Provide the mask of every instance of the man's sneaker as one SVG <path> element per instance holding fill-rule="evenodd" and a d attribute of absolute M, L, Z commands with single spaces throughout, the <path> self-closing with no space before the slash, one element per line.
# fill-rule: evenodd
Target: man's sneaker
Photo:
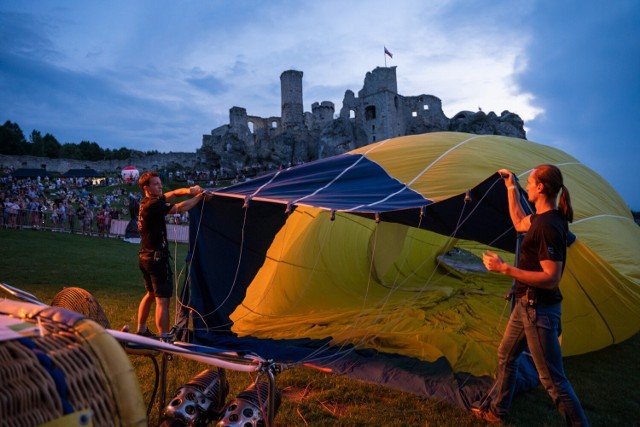
<path fill-rule="evenodd" d="M 169 343 L 173 343 L 174 339 L 174 335 L 171 333 L 162 333 L 164 334 L 160 334 L 159 338 L 161 342 Z"/>
<path fill-rule="evenodd" d="M 156 336 L 156 335 L 152 333 L 149 329 L 147 329 L 143 332 L 138 331 L 136 334 L 138 334 L 137 335 L 151 338 L 155 338 Z"/>
<path fill-rule="evenodd" d="M 477 418 L 485 421 L 492 424 L 498 425 L 502 424 L 502 419 L 495 414 L 488 408 L 475 408 L 475 407 L 471 409 L 472 414 Z"/>

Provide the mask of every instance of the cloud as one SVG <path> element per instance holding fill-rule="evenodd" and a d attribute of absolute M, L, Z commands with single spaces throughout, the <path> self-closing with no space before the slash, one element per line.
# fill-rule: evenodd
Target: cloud
<path fill-rule="evenodd" d="M 530 128 L 529 138 L 556 146 L 571 154 L 606 178 L 633 207 L 640 208 L 640 203 L 633 183 L 640 180 L 638 169 L 632 165 L 631 160 L 638 157 L 637 139 L 631 129 L 630 121 L 640 114 L 640 104 L 637 100 L 640 93 L 640 83 L 637 77 L 640 72 L 640 36 L 637 25 L 640 14 L 640 7 L 636 2 L 622 1 L 611 4 L 567 2 L 555 4 L 539 3 L 531 16 L 535 33 L 528 48 L 530 67 L 517 76 L 518 85 L 536 94 L 536 101 L 546 113 L 530 120 L 527 124 Z"/>
<path fill-rule="evenodd" d="M 496 1 L 491 4 L 454 0 L 434 2 L 372 0 L 365 2 L 275 0 L 271 2 L 196 1 L 186 4 L 163 0 L 151 2 L 68 3 L 56 0 L 0 4 L 0 96 L 4 101 L 1 119 L 16 121 L 21 127 L 49 132 L 66 143 L 92 139 L 105 147 L 192 151 L 200 147 L 202 134 L 228 122 L 231 106 L 246 107 L 248 114 L 266 117 L 280 115 L 280 73 L 291 68 L 303 71 L 304 108 L 309 111 L 313 102 L 332 101 L 338 112 L 346 89 L 361 90 L 366 73 L 381 65 L 397 66 L 398 90 L 403 95 L 432 94 L 442 99 L 444 112 L 450 117 L 462 110 L 513 111 L 525 120 L 530 139 L 562 148 L 603 173 L 616 175 L 614 186 L 621 189 L 630 176 L 637 182 L 637 173 L 614 170 L 615 161 L 627 162 L 636 145 L 627 123 L 638 114 L 639 75 L 638 7 L 633 0 L 622 0 L 611 5 L 570 1 L 561 3 Z M 394 53 L 393 59 L 384 56 L 383 45 Z M 603 155 L 602 140 L 611 150 Z"/>
<path fill-rule="evenodd" d="M 60 49 L 57 62 L 70 69 L 83 70 L 116 92 L 115 100 L 124 95 L 130 108 L 139 105 L 152 111 L 171 112 L 179 107 L 189 110 L 188 104 L 211 109 L 207 114 L 223 119 L 218 123 L 210 123 L 209 128 L 226 123 L 228 109 L 233 105 L 245 106 L 250 114 L 268 116 L 279 115 L 279 76 L 286 68 L 304 71 L 305 109 L 317 101 L 331 100 L 339 109 L 345 89 L 360 90 L 367 71 L 384 64 L 383 45 L 389 45 L 397 55 L 389 65 L 398 65 L 399 87 L 402 94 L 411 95 L 428 92 L 444 98 L 446 112 L 451 115 L 462 109 L 474 109 L 480 104 L 485 109 L 521 111 L 527 107 L 528 97 L 518 97 L 505 75 L 512 66 L 517 51 L 513 46 L 506 54 L 505 43 L 500 47 L 485 40 L 494 33 L 495 22 L 490 22 L 488 34 L 473 34 L 473 26 L 457 17 L 455 2 L 442 3 L 435 7 L 416 0 L 400 7 L 380 1 L 369 2 L 366 7 L 345 7 L 341 2 L 327 1 L 300 4 L 289 2 L 222 7 L 220 2 L 198 3 L 198 8 L 183 8 L 166 1 L 159 7 L 150 7 L 146 4 L 128 5 L 123 17 L 116 18 L 114 11 L 103 6 L 90 7 L 95 17 L 88 16 L 88 7 L 73 11 L 61 9 L 47 12 L 50 17 L 65 17 L 69 26 L 77 31 L 95 30 L 91 36 L 73 42 L 66 33 L 56 33 L 48 45 Z M 465 104 L 465 100 L 479 79 L 486 91 Z M 437 18 L 453 18 L 457 24 L 442 34 Z M 436 60 L 424 63 L 422 54 L 413 52 L 427 52 Z M 119 31 L 110 34 L 107 30 L 117 18 Z M 468 73 L 468 62 L 476 61 L 477 73 Z"/>

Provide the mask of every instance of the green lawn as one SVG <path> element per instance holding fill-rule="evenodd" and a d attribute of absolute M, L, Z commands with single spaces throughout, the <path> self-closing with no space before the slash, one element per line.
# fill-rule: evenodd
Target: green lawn
<path fill-rule="evenodd" d="M 76 286 L 86 289 L 100 302 L 114 330 L 126 324 L 135 329 L 137 305 L 144 291 L 137 265 L 137 246 L 117 239 L 101 238 L 33 230 L 0 230 L 0 281 L 33 293 L 47 304 L 63 287 Z M 283 401 L 276 418 L 277 426 L 473 426 L 484 425 L 464 411 L 447 403 L 423 399 L 404 393 L 305 368 L 295 368 L 278 375 L 277 383 L 283 394 Z M 594 353 L 565 359 L 565 368 L 593 426 L 639 426 L 640 414 L 640 334 L 623 343 Z M 512 412 L 508 420 L 511 425 L 526 426 L 561 426 L 562 421 L 543 389 L 537 389 L 515 399 Z M 171 394 L 207 366 L 175 357 L 169 364 L 167 393 Z M 154 378 L 153 367 L 147 357 L 130 356 L 146 399 L 150 399 Z M 246 373 L 229 372 L 231 390 L 228 401 L 252 381 Z M 186 245 L 177 243 L 173 250 L 177 273 L 183 268 Z M 157 425 L 158 411 L 157 406 L 150 416 L 150 425 Z"/>

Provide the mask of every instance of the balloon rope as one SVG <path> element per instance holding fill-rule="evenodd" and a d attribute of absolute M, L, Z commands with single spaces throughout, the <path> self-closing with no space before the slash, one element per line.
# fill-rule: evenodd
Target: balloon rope
<path fill-rule="evenodd" d="M 400 287 L 395 287 L 390 290 L 380 303 L 370 309 L 366 309 L 366 299 L 364 302 L 359 314 L 355 320 L 342 331 L 344 332 L 352 331 L 356 332 L 363 327 L 376 324 L 384 315 L 384 309 L 389 302 L 392 296 Z M 313 361 L 324 360 L 336 362 L 352 353 L 359 348 L 361 348 L 380 337 L 380 333 L 375 333 L 362 336 L 356 343 L 350 343 L 348 336 L 344 338 L 342 343 L 337 351 L 326 357 L 315 357 Z M 369 270 L 367 290 L 368 291 L 373 269 L 373 260 L 375 256 L 377 237 L 377 230 L 377 223 L 374 232 L 374 243 Z M 366 325 L 361 325 L 361 320 L 365 318 L 366 312 L 373 313 L 374 309 L 378 314 Z M 426 285 L 430 283 L 437 266 L 432 271 L 424 286 L 420 290 L 418 296 L 422 295 L 426 290 Z M 458 219 L 458 224 L 455 229 L 453 235 L 448 237 L 451 239 L 459 227 L 460 222 L 464 212 L 464 204 Z M 405 319 L 398 318 L 394 322 L 390 322 L 387 327 L 394 327 Z M 421 224 L 422 219 L 421 217 L 418 224 Z M 304 359 L 310 361 L 310 357 Z M 352 347 L 345 348 L 350 345 Z"/>
<path fill-rule="evenodd" d="M 205 318 L 215 313 L 223 307 L 229 299 L 232 294 L 237 282 L 238 277 L 240 269 L 244 247 L 245 239 L 245 230 L 247 218 L 249 207 L 246 205 L 244 214 L 243 221 L 241 236 L 241 241 L 239 251 L 238 261 L 233 281 L 231 286 L 227 294 L 221 303 L 210 311 L 204 314 Z M 223 325 L 219 325 L 211 329 L 221 329 L 227 327 L 231 325 L 231 322 Z"/>
<path fill-rule="evenodd" d="M 490 191 L 500 180 L 496 180 L 474 208 L 469 213 L 464 220 L 463 220 L 466 203 L 462 207 L 455 229 L 449 236 L 448 245 L 451 240 L 454 239 L 459 229 L 476 210 L 478 207 L 484 200 Z M 371 309 L 368 311 L 378 310 L 378 316 L 371 321 L 370 324 L 376 324 L 383 315 L 383 310 L 388 303 L 391 297 L 412 275 L 408 275 L 398 286 L 394 285 L 389 291 L 385 297 L 377 307 Z M 368 336 L 364 336 L 348 350 L 342 351 L 342 350 L 347 344 L 346 342 L 341 345 L 339 352 L 334 354 L 344 353 L 339 358 L 345 356 L 354 350 L 365 345 L 378 338 L 381 334 L 377 333 Z M 432 285 L 434 283 L 433 278 L 434 274 L 441 262 L 439 259 L 438 262 L 423 286 L 418 292 L 418 298 L 428 290 L 428 285 Z M 364 316 L 365 309 L 363 304 L 363 307 L 357 319 L 352 322 L 345 330 L 351 329 L 354 330 Z M 393 327 L 404 319 L 398 319 L 394 322 L 391 322 L 387 327 Z M 369 279 L 371 278 L 372 272 L 372 264 L 370 264 Z M 418 268 L 428 261 L 425 259 Z M 451 274 L 449 271 L 441 279 Z M 418 226 L 421 225 L 422 218 L 421 216 Z M 370 256 L 374 257 L 375 253 L 375 244 L 374 246 L 374 253 Z M 494 239 L 492 243 L 498 240 L 500 237 Z M 332 359 L 339 360 L 331 356 L 328 357 Z M 504 309 L 502 314 L 501 319 L 504 314 Z M 505 233 L 509 231 L 508 229 Z M 398 270 L 398 275 L 400 274 Z"/>
<path fill-rule="evenodd" d="M 190 287 L 190 281 L 189 281 L 191 270 L 191 266 L 193 262 L 193 256 L 196 250 L 200 229 L 202 225 L 203 212 L 206 206 L 205 200 L 203 197 L 202 202 L 201 212 L 200 214 L 192 248 L 190 248 L 191 254 L 188 261 L 183 268 L 179 276 L 182 276 L 182 273 L 186 267 L 186 276 L 184 281 L 185 285 Z M 175 298 L 176 302 L 175 307 L 174 319 L 178 319 L 179 315 L 179 310 L 182 308 L 186 309 L 196 314 L 206 326 L 207 324 L 203 315 L 189 303 L 185 304 L 180 298 L 178 294 L 178 289 L 179 279 L 177 275 L 175 286 Z M 174 262 L 177 262 L 177 242 L 176 240 Z M 191 297 L 191 292 L 189 292 L 189 300 Z"/>

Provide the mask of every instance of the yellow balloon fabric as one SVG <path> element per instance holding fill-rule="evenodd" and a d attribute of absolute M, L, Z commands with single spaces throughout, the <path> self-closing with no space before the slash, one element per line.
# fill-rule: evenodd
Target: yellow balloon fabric
<path fill-rule="evenodd" d="M 231 316 L 235 334 L 269 338 L 331 338 L 334 345 L 346 344 L 433 361 L 445 356 L 455 372 L 468 372 L 475 375 L 493 375 L 497 349 L 510 308 L 504 298 L 511 285 L 510 278 L 483 270 L 479 257 L 488 246 L 399 224 L 375 221 L 348 213 L 338 212 L 332 221 L 330 212 L 317 208 L 299 206 L 289 217 L 269 248 L 266 260 L 248 288 L 245 299 Z M 570 228 L 578 239 L 570 248 L 561 287 L 563 295 L 563 352 L 565 356 L 593 351 L 627 339 L 640 330 L 640 268 L 636 260 L 640 254 L 640 231 L 623 200 L 604 179 L 571 156 L 557 149 L 522 139 L 445 132 L 403 137 L 379 142 L 353 151 L 380 165 L 389 175 L 435 202 L 463 194 L 502 168 L 511 169 L 524 183 L 535 165 L 550 163 L 560 167 L 571 196 L 576 218 Z M 455 258 L 456 253 L 474 254 L 457 265 L 447 261 Z M 498 251 L 509 262 L 514 262 L 514 254 Z"/>

